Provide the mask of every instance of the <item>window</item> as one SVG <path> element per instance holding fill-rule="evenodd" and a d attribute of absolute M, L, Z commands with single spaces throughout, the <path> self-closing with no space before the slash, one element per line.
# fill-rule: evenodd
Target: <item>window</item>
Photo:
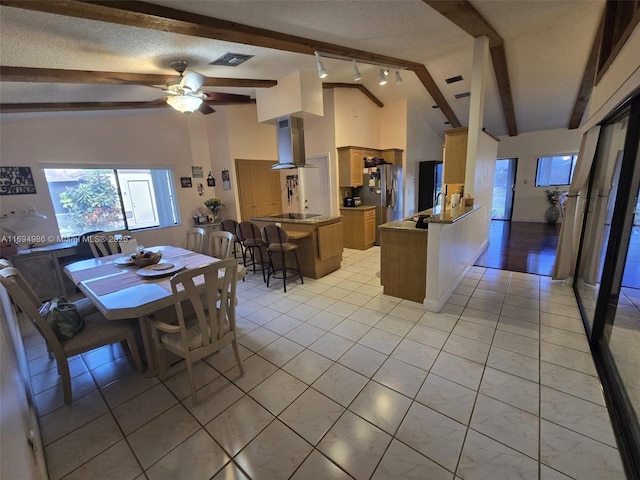
<path fill-rule="evenodd" d="M 171 171 L 166 169 L 73 169 L 52 168 L 44 169 L 61 237 L 78 236 L 91 231 L 105 231 L 123 229 L 134 230 L 143 228 L 176 225 L 179 220 L 174 191 Z"/>
<path fill-rule="evenodd" d="M 577 154 L 564 155 L 547 157 L 539 157 L 537 161 L 537 166 L 535 186 L 550 186 L 569 185 L 572 179 L 577 159 Z"/>

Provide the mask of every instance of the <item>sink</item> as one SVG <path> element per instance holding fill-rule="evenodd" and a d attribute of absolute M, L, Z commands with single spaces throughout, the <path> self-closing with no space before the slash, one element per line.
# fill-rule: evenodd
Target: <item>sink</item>
<path fill-rule="evenodd" d="M 271 218 L 290 219 L 306 219 L 320 216 L 320 214 L 295 213 L 281 213 L 283 214 L 278 214 L 270 215 Z"/>

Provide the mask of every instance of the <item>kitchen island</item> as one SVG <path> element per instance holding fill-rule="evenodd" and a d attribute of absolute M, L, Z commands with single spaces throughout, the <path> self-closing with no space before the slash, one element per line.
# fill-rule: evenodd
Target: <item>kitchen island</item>
<path fill-rule="evenodd" d="M 405 219 L 379 225 L 381 242 L 381 283 L 386 294 L 422 303 L 427 310 L 439 311 L 453 291 L 468 268 L 482 251 L 487 243 L 478 244 L 474 231 L 482 220 L 481 216 L 473 214 L 481 207 L 475 205 L 452 208 L 440 213 L 434 213 L 433 209 L 425 210 Z M 428 229 L 415 228 L 416 221 L 420 216 L 424 216 Z"/>
<path fill-rule="evenodd" d="M 311 214 L 283 213 L 254 218 L 250 219 L 260 227 L 268 223 L 278 223 L 290 236 L 290 240 L 298 245 L 298 254 L 303 277 L 318 279 L 340 268 L 343 250 L 343 228 L 341 216 L 327 216 Z"/>

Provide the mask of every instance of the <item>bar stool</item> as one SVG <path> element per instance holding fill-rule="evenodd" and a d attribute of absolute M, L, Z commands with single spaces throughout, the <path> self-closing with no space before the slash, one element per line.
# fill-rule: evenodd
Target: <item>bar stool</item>
<path fill-rule="evenodd" d="M 267 280 L 265 276 L 265 265 L 268 265 L 268 261 L 265 261 L 263 254 L 263 249 L 266 249 L 266 245 L 261 236 L 260 231 L 256 224 L 250 221 L 243 221 L 238 224 L 236 235 L 243 248 L 243 265 L 246 267 L 252 266 L 254 274 L 256 271 L 256 265 L 258 265 L 263 274 L 263 281 Z M 249 254 L 251 258 L 251 263 L 247 266 L 247 254 Z M 256 251 L 258 252 L 260 259 L 258 262 L 256 258 Z"/>
<path fill-rule="evenodd" d="M 284 292 L 286 292 L 287 274 L 288 271 L 293 272 L 293 278 L 297 274 L 300 279 L 302 284 L 304 284 L 297 253 L 298 245 L 290 242 L 287 232 L 277 225 L 269 224 L 263 227 L 262 232 L 262 238 L 267 245 L 267 249 L 269 256 L 269 269 L 267 275 L 267 288 L 269 285 L 269 281 L 272 275 L 276 278 L 274 274 L 276 270 L 273 261 L 273 253 L 280 253 L 280 258 Z M 286 253 L 291 252 L 295 259 L 297 269 L 287 268 L 286 259 Z"/>
<path fill-rule="evenodd" d="M 238 256 L 238 252 L 237 247 L 239 248 L 239 252 L 243 255 L 243 247 L 237 236 L 237 232 L 238 222 L 232 219 L 227 219 L 221 221 L 221 227 L 222 231 L 228 232 L 233 234 L 234 238 L 233 239 L 234 243 L 233 244 L 233 254 L 236 259 Z"/>

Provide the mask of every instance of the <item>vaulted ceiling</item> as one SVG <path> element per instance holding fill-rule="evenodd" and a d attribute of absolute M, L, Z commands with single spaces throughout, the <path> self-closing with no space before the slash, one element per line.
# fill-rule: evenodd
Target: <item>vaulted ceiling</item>
<path fill-rule="evenodd" d="M 172 60 L 188 59 L 189 67 L 208 77 L 203 90 L 255 96 L 255 88 L 268 88 L 280 78 L 295 71 L 316 69 L 314 50 L 361 59 L 371 63 L 358 63 L 363 80 L 354 82 L 352 62 L 323 57 L 329 76 L 323 80 L 326 87 L 356 86 L 381 105 L 403 98 L 437 131 L 468 123 L 469 97 L 459 97 L 470 89 L 473 36 L 488 35 L 494 69 L 488 82 L 484 127 L 499 135 L 578 126 L 588 103 L 591 81 L 586 75 L 605 1 L 549 1 L 383 0 L 175 1 L 131 2 L 52 0 L 0 0 L 0 107 L 3 115 L 37 115 L 24 111 L 53 111 L 121 108 L 124 115 L 134 106 L 163 107 L 163 91 L 145 85 L 161 86 L 176 74 L 169 65 Z M 237 67 L 209 65 L 227 52 L 254 56 Z M 394 69 L 386 86 L 377 85 L 379 65 L 398 67 L 404 82 L 394 84 Z M 447 79 L 460 75 L 463 80 L 447 84 Z"/>

